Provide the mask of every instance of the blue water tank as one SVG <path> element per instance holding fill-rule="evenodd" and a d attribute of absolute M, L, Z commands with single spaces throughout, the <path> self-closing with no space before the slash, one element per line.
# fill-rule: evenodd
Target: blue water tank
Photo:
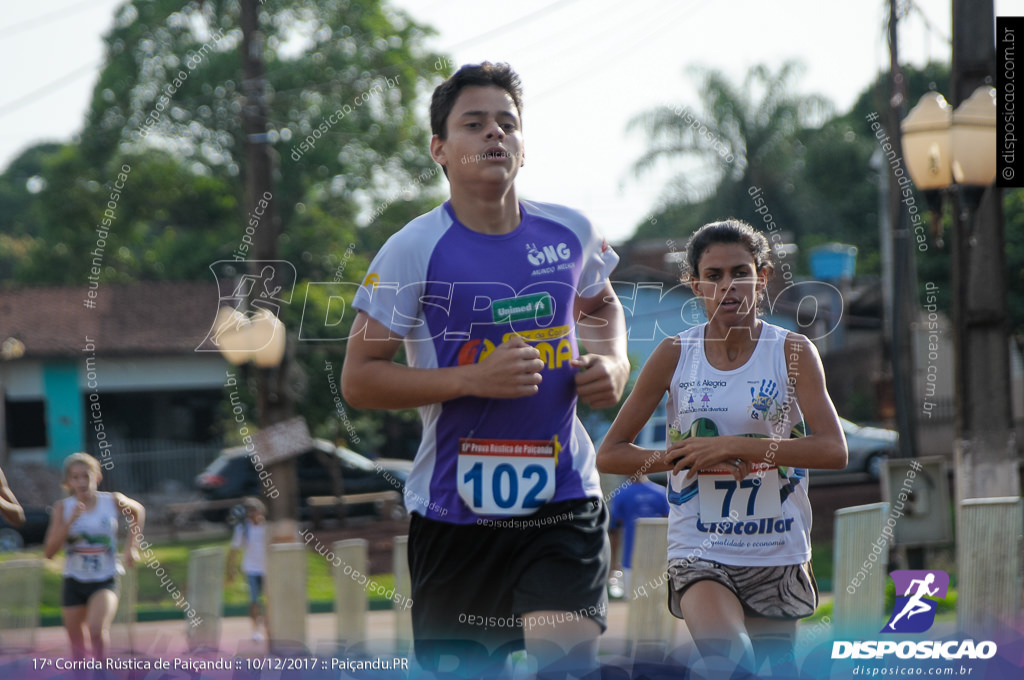
<path fill-rule="evenodd" d="M 837 281 L 845 279 L 852 279 L 855 273 L 857 250 L 855 246 L 839 243 L 829 243 L 811 249 L 809 259 L 812 275 L 815 279 L 825 281 Z"/>

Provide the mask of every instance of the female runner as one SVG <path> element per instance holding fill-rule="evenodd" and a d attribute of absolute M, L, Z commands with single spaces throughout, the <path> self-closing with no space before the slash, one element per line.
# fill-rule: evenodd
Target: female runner
<path fill-rule="evenodd" d="M 813 614 L 819 598 L 810 563 L 811 512 L 807 496 L 807 468 L 844 468 L 847 460 L 846 442 L 834 407 L 826 390 L 821 360 L 808 338 L 760 320 L 757 308 L 773 269 L 766 238 L 742 221 L 730 220 L 704 225 L 687 242 L 686 261 L 692 291 L 704 304 L 708 322 L 662 341 L 645 366 L 598 452 L 598 468 L 604 472 L 631 475 L 639 471 L 669 471 L 669 609 L 675 617 L 684 618 L 707 667 L 736 664 L 752 671 L 769 655 L 773 667 L 791 659 L 797 619 Z M 632 443 L 668 391 L 669 445 L 666 451 L 645 450 Z"/>
<path fill-rule="evenodd" d="M 89 631 L 93 658 L 104 660 L 109 641 L 109 630 L 117 608 L 119 591 L 119 577 L 125 571 L 117 555 L 117 532 L 122 515 L 127 519 L 131 530 L 124 550 L 124 564 L 131 566 L 137 557 L 136 541 L 140 540 L 145 514 L 142 504 L 119 493 L 99 492 L 97 487 L 102 477 L 99 461 L 85 453 L 73 453 L 64 460 L 64 484 L 71 495 L 55 503 L 45 539 L 44 554 L 49 560 L 64 546 L 66 554 L 62 592 L 62 615 L 74 659 L 83 659 L 85 655 L 85 629 Z"/>

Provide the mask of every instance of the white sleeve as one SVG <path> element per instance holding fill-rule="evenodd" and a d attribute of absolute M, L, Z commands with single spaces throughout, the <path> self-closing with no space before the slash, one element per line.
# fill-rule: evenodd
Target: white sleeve
<path fill-rule="evenodd" d="M 415 219 L 389 238 L 373 260 L 366 278 L 355 295 L 353 306 L 385 326 L 402 339 L 425 323 L 422 319 L 422 296 L 426 287 L 429 264 L 435 246 L 452 222 L 442 205 L 430 212 Z"/>
<path fill-rule="evenodd" d="M 619 257 L 603 237 L 587 222 L 587 232 L 579 234 L 584 247 L 583 269 L 580 277 L 578 294 L 584 298 L 596 296 L 601 292 L 619 261 Z"/>
<path fill-rule="evenodd" d="M 356 293 L 353 304 L 356 309 L 363 311 L 397 335 L 404 338 L 415 326 L 420 316 L 422 295 L 426 276 L 426 260 L 405 243 L 399 232 L 388 240 L 371 263 L 368 274 L 362 285 Z"/>

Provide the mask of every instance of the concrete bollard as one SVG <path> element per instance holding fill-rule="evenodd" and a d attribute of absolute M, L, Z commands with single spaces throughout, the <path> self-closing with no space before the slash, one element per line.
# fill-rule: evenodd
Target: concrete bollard
<path fill-rule="evenodd" d="M 137 566 L 126 568 L 126 573 L 121 576 L 120 583 L 120 591 L 117 608 L 111 629 L 111 636 L 110 645 L 112 652 L 124 651 L 130 653 L 135 653 L 135 625 L 137 621 L 138 575 Z"/>
<path fill-rule="evenodd" d="M 332 550 L 340 562 L 340 566 L 332 566 L 335 590 L 334 603 L 336 640 L 338 644 L 347 648 L 367 642 L 367 609 L 368 595 L 366 589 L 352 577 L 352 573 L 368 574 L 367 564 L 368 558 L 368 542 L 364 539 L 352 539 L 335 542 L 332 546 Z"/>
<path fill-rule="evenodd" d="M 1023 623 L 1021 577 L 1022 573 L 1021 554 L 1024 529 L 1024 506 L 1020 496 L 968 499 L 961 502 L 959 522 L 960 534 L 957 538 L 957 564 L 959 568 L 957 609 L 958 628 L 963 633 L 983 639 L 988 639 L 999 630 L 1018 629 Z"/>
<path fill-rule="evenodd" d="M 840 509 L 835 512 L 834 549 L 834 607 L 832 622 L 835 635 L 844 637 L 869 636 L 877 634 L 885 620 L 885 593 L 888 580 L 888 540 L 880 548 L 877 541 L 884 537 L 883 530 L 889 510 L 888 503 L 875 503 Z"/>
<path fill-rule="evenodd" d="M 400 602 L 407 603 L 411 601 L 411 579 L 408 560 L 408 536 L 395 536 L 393 547 L 393 569 L 395 584 L 395 594 L 394 602 Z M 412 615 L 410 607 L 394 605 L 395 625 L 395 655 L 405 655 L 410 654 L 413 646 Z"/>
<path fill-rule="evenodd" d="M 0 649 L 6 654 L 24 653 L 34 649 L 36 631 L 40 623 L 40 604 L 44 561 L 39 559 L 21 559 L 0 563 Z"/>
<path fill-rule="evenodd" d="M 307 654 L 307 591 L 306 546 L 300 542 L 269 545 L 266 577 L 268 625 L 270 636 L 270 652 L 283 655 Z"/>
<path fill-rule="evenodd" d="M 666 572 L 667 564 L 667 540 L 668 518 L 641 518 L 636 521 L 632 557 L 632 570 L 630 580 L 626 638 L 638 658 L 653 654 L 660 659 L 673 640 L 675 620 L 667 608 L 668 584 Z"/>
<path fill-rule="evenodd" d="M 190 650 L 218 650 L 221 633 L 225 574 L 226 568 L 226 549 L 222 546 L 215 546 L 190 551 L 188 568 L 187 603 L 196 610 L 196 617 L 200 621 L 198 625 L 193 625 L 186 616 L 186 636 Z"/>

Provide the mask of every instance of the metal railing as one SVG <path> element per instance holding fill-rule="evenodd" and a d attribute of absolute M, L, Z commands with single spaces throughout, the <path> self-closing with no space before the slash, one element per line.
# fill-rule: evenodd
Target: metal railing
<path fill-rule="evenodd" d="M 167 440 L 120 440 L 108 449 L 105 458 L 98 450 L 89 450 L 104 466 L 101 489 L 119 491 L 130 496 L 152 494 L 180 497 L 190 494 L 194 489 L 194 479 L 220 452 L 222 444 L 215 442 L 205 444 Z"/>

